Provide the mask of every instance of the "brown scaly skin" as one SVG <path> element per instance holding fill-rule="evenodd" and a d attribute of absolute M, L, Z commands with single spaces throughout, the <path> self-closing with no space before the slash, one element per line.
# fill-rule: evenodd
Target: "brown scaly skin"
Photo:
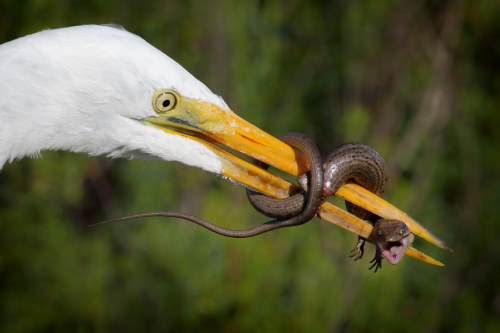
<path fill-rule="evenodd" d="M 384 192 L 387 179 L 384 167 L 385 162 L 381 156 L 369 146 L 358 143 L 348 143 L 336 147 L 329 155 L 324 164 L 325 173 L 324 178 L 325 183 L 324 188 L 324 196 L 333 195 L 346 181 L 352 181 L 365 188 L 378 196 L 382 196 Z M 349 212 L 364 220 L 369 221 L 372 225 L 376 225 L 376 222 L 379 217 L 374 214 L 346 201 L 346 207 Z M 349 256 L 357 260 L 361 259 L 364 253 L 364 245 L 366 240 L 360 236 L 356 245 Z M 373 261 L 376 263 L 369 268 L 376 267 L 375 271 L 381 267 L 381 257 L 378 253 Z"/>

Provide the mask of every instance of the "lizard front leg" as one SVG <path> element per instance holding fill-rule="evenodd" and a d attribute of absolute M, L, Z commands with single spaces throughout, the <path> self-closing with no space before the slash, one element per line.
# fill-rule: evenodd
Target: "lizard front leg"
<path fill-rule="evenodd" d="M 357 243 L 353 249 L 352 248 L 351 253 L 349 256 L 350 258 L 354 258 L 354 261 L 361 259 L 364 253 L 364 247 L 366 240 L 366 239 L 362 237 L 358 237 L 358 239 Z"/>

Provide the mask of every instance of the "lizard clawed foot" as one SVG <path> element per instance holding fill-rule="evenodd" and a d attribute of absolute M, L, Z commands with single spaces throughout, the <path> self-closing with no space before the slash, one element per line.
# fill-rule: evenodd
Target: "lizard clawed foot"
<path fill-rule="evenodd" d="M 360 237 L 355 247 L 351 250 L 351 254 L 349 256 L 350 258 L 354 258 L 354 261 L 361 259 L 364 253 L 364 249 L 365 239 Z"/>
<path fill-rule="evenodd" d="M 374 272 L 375 273 L 380 269 L 382 268 L 382 260 L 383 258 L 381 252 L 377 249 L 375 256 L 375 257 L 369 262 L 373 264 L 369 267 L 369 271 L 370 270 L 375 267 Z"/>

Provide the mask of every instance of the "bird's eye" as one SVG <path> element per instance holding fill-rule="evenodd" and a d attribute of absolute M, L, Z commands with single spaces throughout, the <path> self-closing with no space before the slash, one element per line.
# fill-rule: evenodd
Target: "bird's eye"
<path fill-rule="evenodd" d="M 153 106 L 157 113 L 163 113 L 171 110 L 176 106 L 177 102 L 177 98 L 176 93 L 173 92 L 168 90 L 161 90 L 154 93 L 153 98 Z"/>

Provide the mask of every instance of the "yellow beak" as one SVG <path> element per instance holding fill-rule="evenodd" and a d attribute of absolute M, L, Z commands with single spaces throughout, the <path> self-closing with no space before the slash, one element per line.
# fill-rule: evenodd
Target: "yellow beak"
<path fill-rule="evenodd" d="M 175 107 L 164 112 L 159 112 L 158 116 L 147 118 L 142 120 L 165 131 L 185 136 L 206 146 L 218 155 L 222 162 L 222 175 L 240 183 L 277 198 L 287 197 L 296 186 L 279 177 L 257 167 L 232 153 L 231 150 L 250 156 L 294 176 L 298 176 L 308 171 L 309 167 L 304 155 L 286 144 L 242 119 L 229 110 L 221 108 L 211 103 L 191 99 L 180 96 L 174 92 L 169 92 L 175 95 L 176 99 Z M 384 218 L 401 220 L 406 223 L 413 233 L 442 248 L 450 250 L 446 244 L 400 210 L 373 194 L 354 184 L 346 184 L 335 193 L 344 199 L 375 213 Z M 372 225 L 325 201 L 322 205 L 318 216 L 327 221 L 366 238 L 370 238 Z M 410 247 L 406 254 L 429 263 L 439 265 L 443 264 Z"/>

